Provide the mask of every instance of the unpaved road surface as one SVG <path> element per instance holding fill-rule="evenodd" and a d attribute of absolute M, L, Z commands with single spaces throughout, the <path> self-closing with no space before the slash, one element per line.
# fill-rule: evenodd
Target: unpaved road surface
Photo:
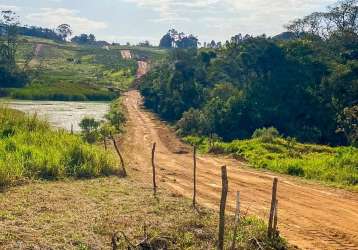
<path fill-rule="evenodd" d="M 41 56 L 44 46 L 45 45 L 40 43 L 35 45 L 37 46 L 34 48 L 33 57 L 29 64 L 32 68 L 33 67 L 40 63 L 39 62 L 38 58 L 41 57 Z"/>
<path fill-rule="evenodd" d="M 290 243 L 298 246 L 303 249 L 358 249 L 358 194 L 321 186 L 317 184 L 308 184 L 296 178 L 279 175 L 278 197 L 279 203 L 279 229 L 282 235 L 287 238 Z M 151 186 L 151 147 L 153 142 L 157 143 L 156 161 L 158 178 L 157 183 L 159 188 L 168 188 L 187 197 L 192 197 L 192 168 L 193 162 L 191 148 L 181 142 L 168 127 L 151 113 L 141 107 L 142 101 L 138 91 L 129 91 L 124 98 L 124 103 L 128 110 L 128 123 L 126 135 L 121 142 L 126 160 L 130 165 L 132 174 L 136 174 Z M 198 200 L 200 204 L 211 208 L 218 209 L 221 189 L 221 174 L 220 166 L 227 165 L 229 180 L 228 211 L 234 211 L 236 191 L 241 191 L 243 211 L 267 219 L 270 205 L 272 185 L 272 180 L 275 174 L 258 171 L 246 167 L 244 163 L 229 158 L 209 156 L 198 156 Z"/>

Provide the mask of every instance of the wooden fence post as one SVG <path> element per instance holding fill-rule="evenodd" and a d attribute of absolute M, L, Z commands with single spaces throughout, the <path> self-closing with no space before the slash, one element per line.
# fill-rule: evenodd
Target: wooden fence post
<path fill-rule="evenodd" d="M 152 164 L 153 180 L 153 190 L 155 196 L 156 194 L 157 189 L 156 180 L 156 176 L 155 161 L 155 157 L 156 143 L 153 144 L 152 153 Z"/>
<path fill-rule="evenodd" d="M 123 158 L 121 153 L 113 136 L 111 136 L 112 141 L 114 145 L 116 151 L 120 159 L 123 173 L 123 176 L 126 177 L 127 175 L 127 174 Z"/>
<path fill-rule="evenodd" d="M 71 134 L 74 134 L 74 131 L 73 124 L 71 124 Z"/>
<path fill-rule="evenodd" d="M 193 172 L 193 180 L 194 178 L 193 183 L 193 207 L 196 208 L 196 148 L 194 145 L 193 158 L 193 165 L 194 163 Z"/>
<path fill-rule="evenodd" d="M 277 187 L 278 179 L 276 178 L 274 178 L 272 190 L 272 195 L 271 206 L 269 218 L 268 229 L 268 237 L 271 238 L 272 238 L 273 230 L 273 223 L 275 212 L 276 203 L 277 197 Z"/>
<path fill-rule="evenodd" d="M 228 183 L 227 170 L 226 166 L 223 166 L 221 170 L 222 172 L 222 191 L 220 205 L 220 216 L 219 227 L 218 244 L 217 249 L 219 250 L 223 250 L 224 248 L 224 243 L 225 223 L 225 210 L 227 197 L 228 189 Z"/>
<path fill-rule="evenodd" d="M 274 236 L 275 238 L 278 234 L 277 235 L 278 229 L 277 231 L 278 223 L 278 201 L 276 198 L 275 210 L 274 217 L 273 228 Z"/>
<path fill-rule="evenodd" d="M 240 192 L 237 192 L 236 210 L 235 215 L 235 223 L 234 227 L 233 238 L 231 246 L 231 248 L 229 249 L 234 250 L 235 248 L 236 241 L 237 235 L 238 227 L 240 223 Z"/>

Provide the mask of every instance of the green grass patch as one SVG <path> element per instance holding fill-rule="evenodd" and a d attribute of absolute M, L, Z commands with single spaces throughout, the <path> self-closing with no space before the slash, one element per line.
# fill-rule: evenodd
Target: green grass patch
<path fill-rule="evenodd" d="M 339 186 L 349 187 L 358 191 L 358 149 L 354 147 L 333 147 L 310 144 L 304 144 L 296 142 L 295 140 L 278 137 L 271 140 L 262 140 L 262 138 L 257 138 L 245 140 L 237 140 L 230 142 L 219 142 L 221 141 L 211 142 L 208 138 L 190 136 L 185 138 L 186 142 L 197 145 L 202 152 L 208 152 L 220 154 L 229 154 L 238 159 L 245 159 L 252 167 L 264 169 L 280 173 L 316 180 L 322 181 Z"/>
<path fill-rule="evenodd" d="M 99 147 L 85 143 L 79 136 L 70 134 L 62 130 L 55 130 L 51 129 L 48 123 L 37 118 L 36 115 L 32 116 L 28 116 L 18 111 L 15 111 L 4 107 L 0 107 L 0 187 L 16 184 L 26 179 L 55 179 L 69 177 L 83 178 L 96 177 L 118 173 L 115 157 L 112 153 L 106 152 Z"/>
<path fill-rule="evenodd" d="M 116 96 L 112 91 L 113 88 L 123 91 L 127 90 L 131 85 L 134 82 L 137 68 L 137 63 L 135 59 L 131 60 L 123 59 L 119 49 L 114 49 L 108 50 L 93 46 L 82 46 L 65 43 L 58 43 L 44 39 L 33 39 L 25 37 L 20 43 L 17 53 L 17 62 L 19 67 L 23 67 L 26 60 L 34 51 L 38 44 L 42 44 L 37 56 L 29 63 L 29 73 L 31 76 L 31 83 L 27 87 L 18 90 L 14 89 L 2 92 L 13 98 L 22 99 L 47 100 L 99 100 L 104 101 L 111 100 Z"/>
<path fill-rule="evenodd" d="M 24 88 L 16 89 L 12 89 L 10 92 L 10 97 L 15 99 L 34 100 L 45 100 L 68 101 L 109 101 L 114 99 L 118 96 L 113 92 L 111 92 L 104 89 L 99 88 L 95 86 L 89 86 L 85 84 L 72 84 L 68 83 L 46 84 L 41 84 L 33 84 Z"/>

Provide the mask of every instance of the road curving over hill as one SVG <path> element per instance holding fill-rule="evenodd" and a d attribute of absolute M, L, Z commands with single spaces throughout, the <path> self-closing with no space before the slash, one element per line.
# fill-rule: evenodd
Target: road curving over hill
<path fill-rule="evenodd" d="M 200 204 L 218 210 L 221 188 L 220 166 L 227 165 L 229 180 L 228 210 L 234 212 L 236 191 L 241 191 L 241 201 L 244 211 L 267 219 L 269 211 L 273 176 L 277 176 L 279 180 L 278 192 L 279 208 L 279 229 L 281 233 L 290 243 L 298 246 L 303 249 L 358 249 L 358 194 L 343 190 L 325 187 L 318 184 L 308 183 L 297 178 L 250 169 L 242 162 L 230 158 L 207 155 L 200 155 L 197 160 L 198 170 L 198 200 Z M 151 147 L 153 142 L 157 143 L 156 159 L 159 189 L 166 188 L 190 198 L 192 194 L 192 150 L 189 146 L 182 143 L 165 123 L 160 121 L 156 116 L 142 107 L 142 99 L 137 90 L 127 92 L 124 96 L 124 104 L 128 112 L 128 120 L 126 134 L 121 143 L 126 161 L 130 166 L 130 171 L 151 185 Z"/>

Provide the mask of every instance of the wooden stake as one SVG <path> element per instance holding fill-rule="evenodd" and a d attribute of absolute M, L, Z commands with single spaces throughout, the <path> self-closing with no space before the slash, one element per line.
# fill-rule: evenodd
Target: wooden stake
<path fill-rule="evenodd" d="M 233 250 L 235 249 L 236 240 L 237 236 L 238 227 L 240 223 L 240 192 L 237 192 L 237 198 L 236 207 L 235 218 L 235 222 L 233 236 L 232 244 L 230 249 Z"/>
<path fill-rule="evenodd" d="M 152 153 L 152 164 L 153 180 L 153 187 L 154 195 L 156 195 L 157 188 L 156 181 L 156 176 L 155 161 L 155 157 L 156 143 L 153 144 Z"/>
<path fill-rule="evenodd" d="M 194 187 L 193 185 L 193 207 L 196 208 L 196 148 L 194 145 L 193 158 L 194 170 L 193 174 L 194 178 L 193 183 Z"/>
<path fill-rule="evenodd" d="M 106 138 L 103 139 L 104 145 L 105 150 L 107 150 L 107 145 Z"/>
<path fill-rule="evenodd" d="M 277 231 L 278 223 L 278 201 L 276 198 L 275 211 L 274 216 L 274 220 L 273 227 L 274 237 L 278 236 L 277 235 L 278 229 Z"/>
<path fill-rule="evenodd" d="M 123 173 L 123 176 L 126 177 L 127 175 L 127 173 L 125 167 L 124 161 L 119 149 L 115 140 L 113 136 L 111 136 L 112 141 L 114 145 L 116 151 L 120 159 Z"/>
<path fill-rule="evenodd" d="M 220 205 L 220 216 L 219 227 L 218 244 L 217 249 L 219 250 L 223 250 L 224 248 L 224 243 L 225 223 L 225 212 L 226 204 L 228 189 L 228 185 L 227 170 L 226 166 L 223 166 L 221 170 L 222 170 L 222 191 Z"/>
<path fill-rule="evenodd" d="M 74 134 L 73 124 L 71 124 L 71 134 Z"/>
<path fill-rule="evenodd" d="M 273 228 L 273 223 L 275 211 L 277 192 L 277 187 L 278 179 L 276 178 L 274 178 L 272 190 L 272 195 L 271 206 L 269 218 L 268 231 L 268 237 L 271 238 L 272 238 Z"/>

